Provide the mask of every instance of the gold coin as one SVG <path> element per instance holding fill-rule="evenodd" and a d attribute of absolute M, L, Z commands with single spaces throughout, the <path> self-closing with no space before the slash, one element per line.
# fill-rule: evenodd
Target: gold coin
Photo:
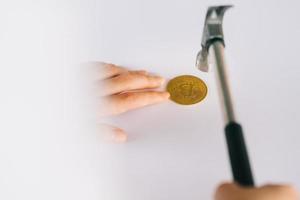
<path fill-rule="evenodd" d="M 204 99 L 206 97 L 207 93 L 207 88 L 206 84 L 202 80 L 195 76 L 189 75 L 183 75 L 174 78 L 168 82 L 167 86 L 167 90 L 170 94 L 170 99 L 175 102 L 179 104 L 185 105 L 189 105 L 198 103 Z"/>

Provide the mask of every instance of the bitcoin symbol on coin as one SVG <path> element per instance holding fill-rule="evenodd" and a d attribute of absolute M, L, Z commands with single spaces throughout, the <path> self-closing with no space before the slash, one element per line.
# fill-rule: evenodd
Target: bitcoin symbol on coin
<path fill-rule="evenodd" d="M 170 80 L 167 86 L 167 90 L 170 94 L 170 99 L 175 102 L 179 104 L 185 105 L 189 105 L 197 103 L 201 101 L 206 97 L 207 93 L 207 87 L 205 83 L 200 79 L 194 76 L 190 75 L 183 75 L 174 78 Z"/>

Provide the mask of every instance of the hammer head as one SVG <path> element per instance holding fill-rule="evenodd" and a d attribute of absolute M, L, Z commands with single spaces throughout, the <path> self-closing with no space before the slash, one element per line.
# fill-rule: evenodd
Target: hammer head
<path fill-rule="evenodd" d="M 205 24 L 203 32 L 201 46 L 202 46 L 202 50 L 198 53 L 196 63 L 196 67 L 200 69 L 200 70 L 204 72 L 208 72 L 208 51 L 211 44 L 216 41 L 221 41 L 225 46 L 224 41 L 224 39 L 222 26 L 223 18 L 225 11 L 229 8 L 233 6 L 229 5 L 225 5 L 223 6 L 213 6 L 208 8 L 205 20 Z"/>

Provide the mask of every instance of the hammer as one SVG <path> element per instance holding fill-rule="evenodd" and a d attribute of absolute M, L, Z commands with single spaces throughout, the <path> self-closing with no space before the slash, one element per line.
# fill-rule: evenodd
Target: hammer
<path fill-rule="evenodd" d="M 224 52 L 225 48 L 225 45 L 222 27 L 223 17 L 226 10 L 233 6 L 227 5 L 223 6 L 215 6 L 209 7 L 207 11 L 201 45 L 202 49 L 197 56 L 196 67 L 204 72 L 208 72 L 208 57 L 212 56 L 216 70 L 218 88 L 221 99 L 225 123 L 225 132 L 226 140 L 234 181 L 243 186 L 254 186 L 254 182 L 252 174 L 249 160 L 246 146 L 241 125 L 237 122 L 234 111 L 228 79 L 226 72 L 226 65 Z"/>

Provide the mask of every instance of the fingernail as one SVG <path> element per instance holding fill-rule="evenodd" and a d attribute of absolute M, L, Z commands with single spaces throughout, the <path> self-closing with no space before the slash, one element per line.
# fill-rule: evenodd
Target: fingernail
<path fill-rule="evenodd" d="M 138 72 L 143 74 L 147 74 L 149 73 L 145 70 L 140 70 Z"/>
<path fill-rule="evenodd" d="M 127 141 L 127 134 L 121 129 L 116 128 L 116 129 L 113 130 L 113 138 L 112 138 L 114 142 L 121 143 L 123 143 Z"/>
<path fill-rule="evenodd" d="M 170 93 L 168 92 L 164 92 L 164 94 L 165 98 L 169 98 L 170 97 Z"/>
<path fill-rule="evenodd" d="M 161 86 L 165 81 L 165 79 L 163 77 L 159 76 L 153 76 L 160 84 Z"/>

